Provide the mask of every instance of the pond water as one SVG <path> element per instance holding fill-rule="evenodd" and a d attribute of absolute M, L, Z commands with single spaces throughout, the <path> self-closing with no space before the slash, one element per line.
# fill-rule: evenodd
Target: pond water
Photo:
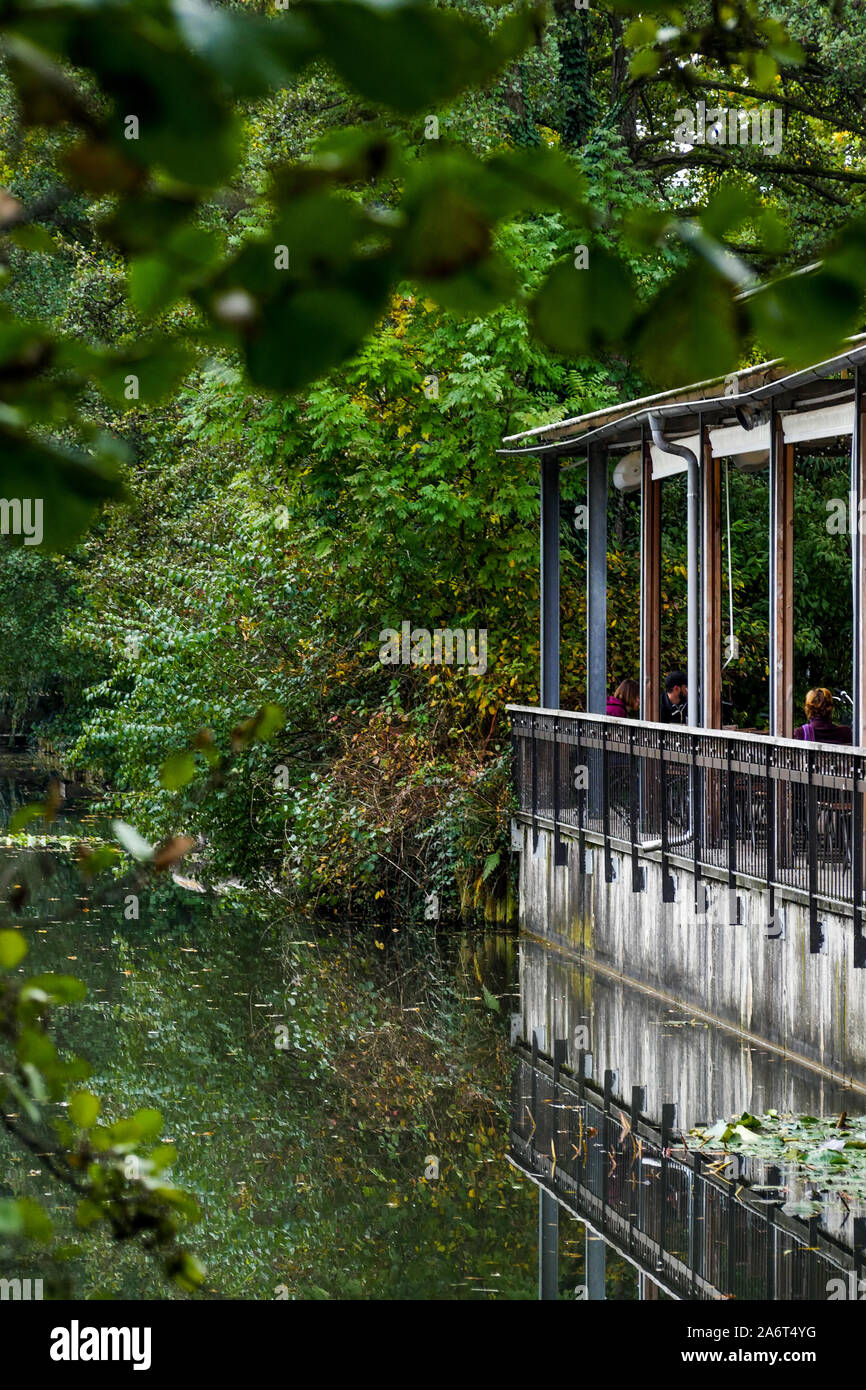
<path fill-rule="evenodd" d="M 536 1295 L 537 1198 L 533 1186 L 506 1161 L 510 1075 L 509 1016 L 516 1006 L 517 946 L 514 936 L 485 932 L 418 936 L 379 926 L 324 930 L 287 914 L 278 899 L 235 892 L 223 898 L 169 885 L 140 899 L 137 919 L 124 904 L 96 908 L 85 900 L 69 841 L 98 837 L 106 828 L 74 801 L 43 843 L 34 835 L 25 851 L 7 844 L 2 854 L 34 888 L 19 922 L 30 925 L 31 950 L 22 971 L 74 973 L 88 985 L 86 1002 L 57 1011 L 54 1028 L 63 1047 L 89 1058 L 94 1070 L 87 1087 L 100 1095 L 109 1121 L 145 1105 L 162 1111 L 165 1138 L 178 1145 L 174 1179 L 196 1195 L 203 1212 L 187 1243 L 206 1265 L 205 1297 L 255 1299 L 524 1299 Z M 68 1197 L 54 1189 L 39 1161 L 0 1135 L 0 1196 L 34 1195 L 51 1211 L 57 1232 L 50 1248 L 21 1260 L 0 1242 L 0 1267 L 9 1276 L 43 1278 L 48 1296 L 123 1298 L 181 1298 L 146 1254 L 76 1230 Z M 3 817 L 41 793 L 45 778 L 18 763 L 0 781 Z"/>
<path fill-rule="evenodd" d="M 19 870 L 36 886 L 20 922 L 30 924 L 31 951 L 22 969 L 77 974 L 89 987 L 85 1002 L 56 1012 L 55 1027 L 62 1046 L 88 1057 L 95 1071 L 87 1086 L 101 1096 L 109 1120 L 149 1105 L 164 1115 L 164 1136 L 179 1148 L 174 1178 L 197 1196 L 203 1216 L 186 1243 L 207 1267 L 204 1297 L 251 1299 L 534 1299 L 539 1293 L 539 1178 L 545 1171 L 519 1159 L 513 1140 L 526 1129 L 527 1081 L 512 1086 L 515 1036 L 551 1051 L 553 1039 L 581 1037 L 596 1081 L 615 1069 L 620 1097 L 644 1085 L 648 1118 L 676 1100 L 681 1130 L 742 1110 L 791 1109 L 823 1114 L 857 1107 L 838 1085 L 595 972 L 582 962 L 505 932 L 412 932 L 379 924 L 325 929 L 288 913 L 276 895 L 204 894 L 169 883 L 139 900 L 137 918 L 122 904 L 95 908 L 84 896 L 71 847 L 80 838 L 98 839 L 106 827 L 74 799 L 45 844 L 32 836 Z M 0 1133 L 0 1196 L 36 1195 L 53 1214 L 56 1235 L 48 1248 L 22 1256 L 0 1237 L 0 1274 L 44 1279 L 48 1295 L 94 1298 L 182 1298 L 146 1254 L 76 1230 L 69 1200 L 35 1159 Z M 614 1241 L 607 1250 L 580 1218 L 588 1213 L 565 1200 L 558 1209 L 557 1296 L 629 1299 L 660 1296 L 649 1265 Z M 5 815 L 40 791 L 40 775 L 18 765 L 0 779 L 0 807 Z M 849 1250 L 862 1248 L 859 1208 L 837 1202 L 824 1224 Z M 7 863 L 23 851 L 8 844 L 0 853 Z"/>

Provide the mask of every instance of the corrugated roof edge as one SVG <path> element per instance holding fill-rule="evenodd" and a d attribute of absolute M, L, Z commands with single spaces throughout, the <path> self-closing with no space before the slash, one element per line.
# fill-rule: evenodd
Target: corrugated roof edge
<path fill-rule="evenodd" d="M 740 402 L 765 394 L 769 397 L 845 366 L 866 361 L 866 334 L 859 334 L 848 340 L 853 346 L 849 351 L 786 375 L 782 359 L 777 359 L 719 377 L 606 408 L 504 437 L 503 445 L 550 434 L 554 432 L 573 431 L 574 427 L 598 421 L 595 429 L 585 430 L 576 437 L 564 438 L 554 435 L 549 440 L 515 449 L 501 449 L 496 452 L 503 455 L 565 452 L 615 431 L 614 427 L 627 424 L 652 411 L 666 415 L 672 408 L 688 405 L 698 409 L 736 400 Z M 762 374 L 766 379 L 746 391 L 739 390 L 734 398 L 724 394 L 724 389 L 733 377 L 738 381 Z M 715 394 L 702 396 L 696 393 L 704 392 L 718 387 Z"/>

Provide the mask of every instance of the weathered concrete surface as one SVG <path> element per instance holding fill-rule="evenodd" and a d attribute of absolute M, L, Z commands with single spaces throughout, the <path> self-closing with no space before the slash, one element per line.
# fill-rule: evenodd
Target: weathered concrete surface
<path fill-rule="evenodd" d="M 773 1107 L 782 1113 L 838 1115 L 843 1109 L 856 1116 L 866 1111 L 866 1094 L 853 1092 L 809 1066 L 752 1043 L 739 1034 L 678 1009 L 652 991 L 611 975 L 586 957 L 523 937 L 520 943 L 521 1033 L 528 1042 L 535 1032 L 542 1050 L 550 1052 L 553 1039 L 566 1039 L 569 1063 L 576 1072 L 581 1048 L 589 1060 L 586 1068 L 596 1086 L 601 1086 L 607 1069 L 616 1073 L 614 1096 L 630 1106 L 632 1086 L 644 1087 L 644 1114 L 658 1125 L 665 1101 L 677 1104 L 676 1129 L 681 1132 L 743 1112 L 762 1113 Z M 788 1162 L 777 1165 L 742 1158 L 738 1175 L 756 1183 L 784 1183 L 788 1202 L 811 1197 L 814 1178 Z M 847 1204 L 831 1201 L 822 1214 L 822 1227 L 848 1246 L 854 1241 L 853 1196 Z"/>
<path fill-rule="evenodd" d="M 615 1095 L 629 1103 L 633 1085 L 646 1088 L 645 1114 L 658 1124 L 665 1101 L 678 1105 L 677 1125 L 686 1129 L 746 1110 L 756 1113 L 772 1108 L 785 1112 L 822 1115 L 866 1111 L 866 1093 L 853 1093 L 842 1084 L 792 1058 L 784 1057 L 719 1025 L 715 1025 L 645 989 L 600 969 L 589 959 L 524 938 L 520 944 L 520 986 L 522 1036 L 530 1042 L 534 1031 L 547 1053 L 554 1038 L 567 1040 L 569 1064 L 576 1070 L 581 1047 L 591 1058 L 591 1073 L 596 1084 L 601 1086 L 606 1069 L 618 1073 Z"/>
<path fill-rule="evenodd" d="M 841 1076 L 866 1085 L 866 970 L 853 969 L 851 918 L 822 909 L 819 917 L 825 940 L 821 954 L 810 955 L 808 909 L 803 903 L 779 899 L 777 920 L 769 923 L 766 898 L 759 892 L 738 888 L 740 924 L 731 924 L 726 886 L 711 882 L 706 915 L 696 917 L 694 880 L 689 869 L 675 867 L 676 902 L 663 904 L 660 861 L 642 857 L 646 889 L 632 892 L 630 860 L 614 851 L 615 882 L 605 884 L 603 849 L 586 845 L 591 873 L 579 874 L 577 841 L 569 841 L 568 864 L 553 866 L 553 833 L 540 828 L 535 853 L 531 827 L 521 824 L 520 922 L 522 930 L 582 955 L 624 978 L 645 985 L 682 1004 Z M 781 937 L 778 916 L 784 923 Z"/>

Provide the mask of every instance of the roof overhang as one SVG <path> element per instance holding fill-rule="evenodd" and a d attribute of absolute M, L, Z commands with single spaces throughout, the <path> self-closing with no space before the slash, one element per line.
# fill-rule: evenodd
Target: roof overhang
<path fill-rule="evenodd" d="M 816 418 L 854 399 L 854 368 L 866 362 L 866 333 L 851 339 L 845 353 L 792 373 L 781 360 L 760 364 L 723 377 L 652 395 L 505 437 L 501 455 L 558 455 L 564 457 L 584 454 L 590 445 L 603 444 L 610 448 L 626 450 L 641 446 L 650 413 L 663 418 L 672 439 L 697 433 L 705 426 L 742 428 L 736 412 L 745 405 L 760 406 L 774 402 L 779 411 L 813 411 Z M 804 432 L 792 430 L 801 440 Z"/>

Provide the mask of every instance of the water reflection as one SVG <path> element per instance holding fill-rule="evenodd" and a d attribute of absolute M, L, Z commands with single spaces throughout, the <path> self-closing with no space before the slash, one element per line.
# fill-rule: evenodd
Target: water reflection
<path fill-rule="evenodd" d="M 535 1204 L 533 1188 L 504 1159 L 511 1061 L 507 1020 L 516 1000 L 516 942 L 512 936 L 485 933 L 417 938 L 408 930 L 325 928 L 288 916 L 279 899 L 239 894 L 230 900 L 164 886 L 141 896 L 131 917 L 122 898 L 100 905 L 86 900 L 69 840 L 99 833 L 103 822 L 64 813 L 46 839 L 38 822 L 23 855 L 10 846 L 0 857 L 0 875 L 15 863 L 14 881 L 31 889 L 17 920 L 26 925 L 30 951 L 21 972 L 74 972 L 88 984 L 86 1001 L 58 1010 L 54 1022 L 59 1049 L 87 1055 L 94 1068 L 88 1086 L 102 1097 L 108 1121 L 150 1105 L 165 1116 L 164 1140 L 178 1144 L 175 1179 L 195 1194 L 204 1215 L 188 1241 L 209 1272 L 201 1297 L 253 1299 L 528 1299 L 535 1286 Z M 74 1206 L 44 1168 L 0 1129 L 0 1197 L 33 1197 L 52 1215 L 55 1238 L 36 1255 L 0 1231 L 0 1278 L 44 1278 L 46 1297 L 166 1298 L 182 1296 L 129 1244 L 111 1243 L 100 1230 L 78 1231 Z M 5 812 L 45 794 L 44 771 L 26 787 L 14 773 L 5 782 Z"/>
<path fill-rule="evenodd" d="M 636 1268 L 638 1296 L 785 1300 L 826 1299 L 833 1288 L 856 1288 L 866 1236 L 863 1207 L 849 1195 L 817 1191 L 821 1180 L 795 1167 L 732 1153 L 718 1162 L 707 1160 L 686 1137 L 690 1129 L 745 1110 L 760 1113 L 770 1109 L 822 1115 L 865 1109 L 862 1093 L 697 1018 L 555 950 L 524 939 L 520 949 L 521 1012 L 513 1019 L 517 1058 L 512 1094 L 510 1157 L 539 1187 L 539 1296 L 549 1299 L 574 1290 L 563 1261 L 562 1213 L 582 1222 L 588 1232 L 586 1279 L 577 1296 L 603 1298 L 605 1251 L 616 1251 Z M 791 1209 L 814 1194 L 822 1198 L 808 1221 Z"/>

